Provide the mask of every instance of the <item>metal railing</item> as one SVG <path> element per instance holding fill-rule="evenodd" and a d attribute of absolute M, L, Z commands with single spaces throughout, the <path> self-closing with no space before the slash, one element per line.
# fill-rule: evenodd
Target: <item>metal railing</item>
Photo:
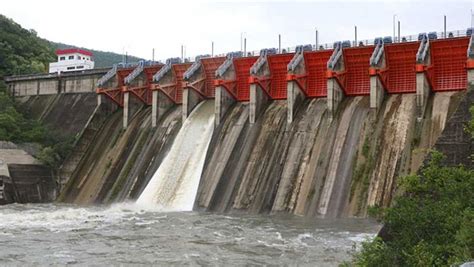
<path fill-rule="evenodd" d="M 441 39 L 461 37 L 470 36 L 468 30 L 456 30 L 446 31 L 446 35 L 444 32 L 429 32 L 416 34 L 412 35 L 408 35 L 400 36 L 400 38 L 391 36 L 380 37 L 372 39 L 359 40 L 355 41 L 349 41 L 350 47 L 363 46 L 368 46 L 375 45 L 380 38 L 383 39 L 385 44 L 390 43 L 396 43 L 415 42 L 420 41 L 419 38 L 420 34 L 425 34 L 429 36 L 433 34 L 437 37 L 433 39 Z M 343 41 L 339 41 L 328 43 L 318 44 L 317 48 L 315 44 L 308 44 L 312 49 L 313 51 L 318 50 L 330 50 L 334 49 L 335 44 L 341 42 L 348 42 L 345 40 Z M 300 45 L 295 46 L 287 47 L 282 47 L 281 53 L 295 53 Z M 260 56 L 263 49 L 258 50 L 248 51 L 246 55 L 244 53 L 243 57 L 254 56 Z M 186 57 L 183 62 L 195 62 L 195 57 Z M 214 57 L 224 57 L 229 53 L 222 53 L 220 54 L 214 54 L 213 58 Z M 386 41 L 389 39 L 391 41 Z"/>

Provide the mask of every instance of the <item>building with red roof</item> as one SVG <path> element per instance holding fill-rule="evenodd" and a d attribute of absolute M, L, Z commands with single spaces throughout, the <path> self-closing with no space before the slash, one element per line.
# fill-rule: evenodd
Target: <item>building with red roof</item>
<path fill-rule="evenodd" d="M 75 48 L 70 48 L 68 49 L 60 49 L 56 50 L 57 62 L 53 62 L 49 64 L 49 72 L 52 73 L 68 72 L 75 71 L 79 71 L 89 69 L 94 69 L 93 53 L 89 51 L 81 49 Z"/>

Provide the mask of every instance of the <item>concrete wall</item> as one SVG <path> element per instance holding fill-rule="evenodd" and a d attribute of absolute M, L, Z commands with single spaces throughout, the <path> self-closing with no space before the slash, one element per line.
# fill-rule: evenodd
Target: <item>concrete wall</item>
<path fill-rule="evenodd" d="M 72 93 L 95 92 L 97 80 L 105 74 L 108 69 L 98 69 L 94 70 L 90 70 L 81 72 L 64 73 L 60 75 L 56 74 L 47 74 L 27 75 L 6 77 L 5 81 L 11 94 L 18 97 L 23 96 L 48 95 L 63 93 Z"/>
<path fill-rule="evenodd" d="M 91 92 L 95 92 L 96 85 L 98 80 L 101 77 L 98 75 L 93 75 L 89 76 L 84 76 L 68 77 L 61 80 L 61 93 L 72 93 Z"/>
<path fill-rule="evenodd" d="M 452 116 L 447 120 L 446 125 L 441 135 L 437 141 L 434 148 L 443 153 L 446 157 L 443 163 L 447 166 L 457 166 L 461 164 L 471 169 L 474 167 L 474 160 L 471 158 L 474 150 L 474 140 L 471 135 L 465 130 L 465 126 L 472 118 L 469 109 L 474 104 L 474 85 L 470 85 L 465 96 Z"/>

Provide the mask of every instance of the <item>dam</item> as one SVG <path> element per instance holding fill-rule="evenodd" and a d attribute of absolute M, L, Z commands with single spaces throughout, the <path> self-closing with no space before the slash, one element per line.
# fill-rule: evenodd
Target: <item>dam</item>
<path fill-rule="evenodd" d="M 459 128 L 467 118 L 467 109 L 473 100 L 474 64 L 474 40 L 469 31 L 458 31 L 455 36 L 425 34 L 396 41 L 380 38 L 364 43 L 337 42 L 328 46 L 303 45 L 284 51 L 266 49 L 253 53 L 232 52 L 224 56 L 201 55 L 192 63 L 173 57 L 164 62 L 142 62 L 115 65 L 109 69 L 87 71 L 60 76 L 15 76 L 5 78 L 9 91 L 27 108 L 35 110 L 51 126 L 75 135 L 76 140 L 74 148 L 59 170 L 59 202 L 90 204 L 136 201 L 140 204 L 162 206 L 164 210 L 188 210 L 252 214 L 294 214 L 306 217 L 366 217 L 370 206 L 388 207 L 397 189 L 397 177 L 415 173 L 419 170 L 430 150 L 434 148 L 446 153 L 451 164 L 473 164 L 467 159 L 473 144 Z"/>

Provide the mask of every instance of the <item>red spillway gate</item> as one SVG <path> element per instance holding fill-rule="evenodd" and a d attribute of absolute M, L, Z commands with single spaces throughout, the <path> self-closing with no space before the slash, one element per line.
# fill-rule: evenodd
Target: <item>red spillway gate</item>
<path fill-rule="evenodd" d="M 204 97 L 207 98 L 215 98 L 215 86 L 214 82 L 215 78 L 215 73 L 218 67 L 225 61 L 225 57 L 212 57 L 210 58 L 204 58 L 200 59 L 202 65 L 203 71 L 203 75 L 200 79 L 187 83 L 186 86 L 193 89 Z"/>
<path fill-rule="evenodd" d="M 408 43 L 388 44 L 384 46 L 384 50 L 386 58 L 386 65 L 385 69 L 380 70 L 381 75 L 381 79 L 386 89 L 390 94 L 405 93 L 416 93 L 416 55 L 421 42 L 410 42 Z"/>
<path fill-rule="evenodd" d="M 299 74 L 293 75 L 292 74 L 288 75 L 288 80 L 291 81 L 291 80 L 296 81 L 298 85 L 308 98 L 321 97 L 327 97 L 327 62 L 331 56 L 333 52 L 332 50 L 322 50 L 320 51 L 313 51 L 303 52 L 304 61 L 305 65 L 305 73 L 298 75 Z"/>
<path fill-rule="evenodd" d="M 162 67 L 162 65 L 155 65 L 153 66 L 145 66 L 143 70 L 143 74 L 145 75 L 145 80 L 143 84 L 142 85 L 134 86 L 128 86 L 126 89 L 140 100 L 147 105 L 151 105 L 152 103 L 152 92 L 151 88 L 154 74 L 159 71 Z"/>
<path fill-rule="evenodd" d="M 370 78 L 369 74 L 370 62 L 370 58 L 374 50 L 374 46 L 367 46 L 363 47 L 343 48 L 344 68 L 345 66 L 344 72 L 336 74 L 338 76 L 344 76 L 339 79 L 340 82 L 346 95 L 350 96 L 369 95 L 370 93 Z"/>
<path fill-rule="evenodd" d="M 173 64 L 171 69 L 172 75 L 172 82 L 165 84 L 159 84 L 155 85 L 155 89 L 162 91 L 170 100 L 176 104 L 182 104 L 182 94 L 184 85 L 183 76 L 186 71 L 191 65 L 191 63 L 181 63 L 179 64 Z"/>
<path fill-rule="evenodd" d="M 270 74 L 267 76 L 261 77 L 253 76 L 249 78 L 249 83 L 258 83 L 271 99 L 277 100 L 286 99 L 287 97 L 287 66 L 295 54 L 291 53 L 287 53 L 285 54 L 276 54 L 267 56 L 268 65 Z"/>
<path fill-rule="evenodd" d="M 131 67 L 127 68 L 123 68 L 116 71 L 117 87 L 111 88 L 97 88 L 97 93 L 99 94 L 103 94 L 108 98 L 110 99 L 119 106 L 122 107 L 124 106 L 123 94 L 124 82 L 125 77 L 126 77 L 133 71 L 135 67 Z"/>
<path fill-rule="evenodd" d="M 467 51 L 469 44 L 469 37 L 461 37 L 457 38 L 453 38 L 430 41 L 431 66 L 431 82 L 432 90 L 436 92 L 458 90 L 465 90 L 467 87 L 467 73 L 466 69 L 467 55 Z"/>
<path fill-rule="evenodd" d="M 233 63 L 235 74 L 235 80 L 223 80 L 217 79 L 215 83 L 216 85 L 220 85 L 224 87 L 237 101 L 249 101 L 250 95 L 249 86 L 250 69 L 258 58 L 259 57 L 249 57 L 233 58 Z"/>

